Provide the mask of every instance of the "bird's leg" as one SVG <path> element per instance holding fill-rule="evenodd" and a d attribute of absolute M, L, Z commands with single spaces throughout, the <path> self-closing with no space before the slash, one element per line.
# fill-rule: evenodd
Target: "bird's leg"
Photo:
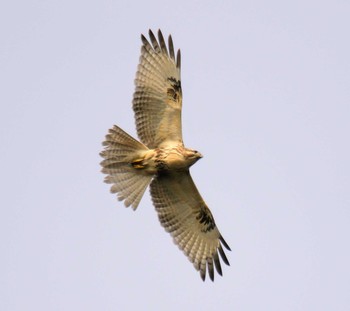
<path fill-rule="evenodd" d="M 144 166 L 143 161 L 145 159 L 136 159 L 132 161 L 131 164 L 133 167 L 133 168 L 137 169 L 141 169 L 145 168 L 145 164 Z"/>

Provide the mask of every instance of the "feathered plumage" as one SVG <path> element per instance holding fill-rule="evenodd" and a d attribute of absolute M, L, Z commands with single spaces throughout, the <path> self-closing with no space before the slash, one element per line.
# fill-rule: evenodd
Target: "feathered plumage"
<path fill-rule="evenodd" d="M 180 73 L 181 61 L 180 49 L 175 56 L 172 38 L 169 36 L 167 47 L 161 31 L 158 31 L 158 41 L 150 29 L 150 42 L 142 35 L 142 43 L 141 54 L 135 81 L 135 89 L 133 101 L 137 132 L 141 142 L 136 140 L 116 126 L 110 129 L 103 144 L 106 148 L 100 153 L 104 159 L 101 163 L 103 173 L 107 174 L 105 181 L 112 184 L 111 193 L 117 193 L 119 200 L 124 200 L 125 205 L 136 209 L 146 188 L 150 184 L 151 196 L 162 226 L 171 234 L 175 242 L 199 271 L 202 279 L 205 280 L 206 271 L 214 281 L 214 265 L 217 272 L 222 276 L 222 270 L 219 256 L 226 265 L 230 265 L 222 247 L 231 250 L 221 235 L 209 209 L 199 193 L 190 175 L 189 167 L 202 157 L 200 153 L 184 146 L 182 138 L 181 113 L 182 105 L 182 94 Z"/>

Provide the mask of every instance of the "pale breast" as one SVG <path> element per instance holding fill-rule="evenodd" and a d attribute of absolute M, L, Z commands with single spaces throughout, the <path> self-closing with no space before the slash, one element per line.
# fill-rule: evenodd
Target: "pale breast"
<path fill-rule="evenodd" d="M 156 160 L 157 166 L 158 171 L 174 170 L 185 170 L 189 168 L 192 164 L 189 160 L 187 156 L 186 150 L 183 146 L 179 145 L 175 147 L 162 148 L 156 149 L 157 158 Z"/>

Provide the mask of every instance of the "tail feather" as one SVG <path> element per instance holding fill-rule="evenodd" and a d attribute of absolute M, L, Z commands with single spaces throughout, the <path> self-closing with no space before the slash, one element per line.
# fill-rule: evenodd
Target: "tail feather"
<path fill-rule="evenodd" d="M 145 174 L 141 171 L 134 168 L 130 163 L 141 153 L 148 150 L 146 146 L 136 140 L 117 126 L 115 126 L 111 129 L 110 129 L 103 144 L 106 148 L 100 154 L 104 159 L 101 163 L 103 173 L 108 174 L 105 178 L 106 183 L 112 184 L 111 189 L 111 193 L 117 193 L 118 200 L 123 201 L 126 207 L 131 205 L 134 210 L 136 209 L 147 187 L 151 182 L 153 175 Z"/>

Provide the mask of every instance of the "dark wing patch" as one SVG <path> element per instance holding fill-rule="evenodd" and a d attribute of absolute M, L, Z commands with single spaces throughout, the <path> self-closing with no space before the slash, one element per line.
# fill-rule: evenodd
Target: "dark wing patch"
<path fill-rule="evenodd" d="M 172 101 L 176 103 L 175 105 L 177 106 L 181 103 L 182 99 L 182 95 L 181 82 L 180 80 L 177 80 L 173 77 L 169 77 L 168 80 L 170 84 L 171 88 L 170 86 L 167 90 L 167 93 L 170 106 Z"/>
<path fill-rule="evenodd" d="M 202 232 L 208 232 L 214 230 L 216 226 L 215 223 L 214 219 L 209 209 L 208 209 L 206 205 L 204 205 L 200 207 L 196 218 L 201 224 L 203 224 Z"/>

